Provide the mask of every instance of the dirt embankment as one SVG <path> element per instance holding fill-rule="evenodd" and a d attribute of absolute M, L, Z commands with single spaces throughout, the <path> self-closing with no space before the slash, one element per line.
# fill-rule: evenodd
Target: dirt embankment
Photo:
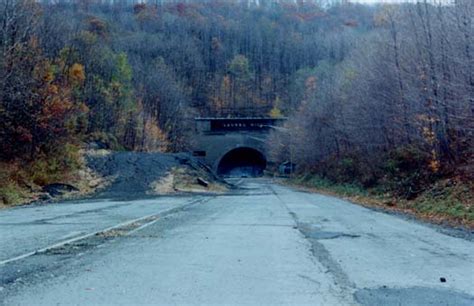
<path fill-rule="evenodd" d="M 110 180 L 100 175 L 87 166 L 86 158 L 87 154 L 85 150 L 80 150 L 76 161 L 77 165 L 66 171 L 63 169 L 56 169 L 56 172 L 47 167 L 47 163 L 43 162 L 43 168 L 35 169 L 35 164 L 0 164 L 5 169 L 0 169 L 0 209 L 37 202 L 44 202 L 55 200 L 81 198 L 85 197 L 108 185 Z"/>
<path fill-rule="evenodd" d="M 81 168 L 68 175 L 68 179 L 43 186 L 22 190 L 22 197 L 11 204 L 2 204 L 0 193 L 0 208 L 4 208 L 29 203 L 55 201 L 70 199 L 91 198 L 130 199 L 160 195 L 183 193 L 218 193 L 226 191 L 228 186 L 214 175 L 210 169 L 188 154 L 182 153 L 177 154 L 132 152 L 113 152 L 105 150 L 88 150 L 83 152 Z"/>

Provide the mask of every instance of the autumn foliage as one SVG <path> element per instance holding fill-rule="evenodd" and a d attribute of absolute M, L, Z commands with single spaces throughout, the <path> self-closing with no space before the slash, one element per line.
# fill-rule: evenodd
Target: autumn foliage
<path fill-rule="evenodd" d="M 45 183 L 55 173 L 74 167 L 74 152 L 84 144 L 97 142 L 109 149 L 153 151 L 187 151 L 193 136 L 193 118 L 203 116 L 239 117 L 252 116 L 288 117 L 286 132 L 276 130 L 269 144 L 274 160 L 282 162 L 293 159 L 299 171 L 321 175 L 330 180 L 370 187 L 382 185 L 404 197 L 414 197 L 426 186 L 449 174 L 467 179 L 473 172 L 473 83 L 472 24 L 473 0 L 460 0 L 449 6 L 422 1 L 416 4 L 369 6 L 339 1 L 323 7 L 316 1 L 163 1 L 128 4 L 122 1 L 60 1 L 4 0 L 0 6 L 0 163 L 26 168 L 39 159 L 38 172 L 51 173 L 36 180 Z"/>

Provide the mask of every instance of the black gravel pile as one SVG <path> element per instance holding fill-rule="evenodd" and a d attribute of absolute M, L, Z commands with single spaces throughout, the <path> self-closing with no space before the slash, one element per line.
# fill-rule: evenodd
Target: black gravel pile
<path fill-rule="evenodd" d="M 206 169 L 203 165 L 190 155 L 183 153 L 174 154 L 158 153 L 130 152 L 116 152 L 105 156 L 90 156 L 87 158 L 89 167 L 104 177 L 114 177 L 113 183 L 95 195 L 96 198 L 112 198 L 116 199 L 146 197 L 146 193 L 150 190 L 150 184 L 166 175 L 173 167 L 177 167 L 185 165 L 195 169 Z"/>

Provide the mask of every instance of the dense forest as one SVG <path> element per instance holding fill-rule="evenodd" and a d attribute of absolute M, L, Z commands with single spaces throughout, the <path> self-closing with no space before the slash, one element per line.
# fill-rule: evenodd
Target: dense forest
<path fill-rule="evenodd" d="M 273 140 L 274 153 L 282 159 L 289 159 L 291 154 L 300 168 L 337 182 L 356 183 L 365 187 L 373 187 L 381 184 L 403 197 L 415 197 L 435 181 L 444 176 L 457 176 L 469 181 L 473 179 L 474 127 L 474 62 L 473 58 L 474 36 L 474 1 L 454 1 L 453 5 L 433 5 L 428 1 L 419 1 L 415 4 L 379 6 L 370 12 L 370 30 L 356 33 L 347 31 L 348 39 L 341 60 L 320 61 L 306 78 L 299 97 L 296 113 L 291 114 L 287 132 L 279 132 Z"/>
<path fill-rule="evenodd" d="M 156 1 L 133 3 L 122 1 L 59 1 L 1 0 L 0 8 L 0 180 L 7 186 L 8 182 L 31 181 L 40 185 L 54 181 L 78 165 L 78 152 L 84 142 L 99 141 L 109 148 L 146 151 L 186 151 L 192 138 L 193 118 L 199 116 L 288 116 L 285 129 L 274 131 L 269 143 L 273 157 L 281 162 L 291 160 L 300 174 L 315 174 L 335 182 L 354 184 L 367 188 L 381 186 L 405 198 L 417 196 L 423 188 L 441 178 L 456 175 L 465 180 L 472 180 L 474 116 L 474 1 L 456 0 L 448 5 L 426 0 L 411 4 L 371 5 L 354 4 L 347 1 L 273 1 L 194 1 L 180 2 Z"/>

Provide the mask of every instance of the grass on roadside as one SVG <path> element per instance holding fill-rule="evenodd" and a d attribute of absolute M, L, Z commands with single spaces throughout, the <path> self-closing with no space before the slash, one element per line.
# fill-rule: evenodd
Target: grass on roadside
<path fill-rule="evenodd" d="M 325 190 L 326 191 L 333 192 L 339 195 L 346 196 L 368 196 L 368 191 L 355 184 L 341 184 L 335 183 L 328 179 L 324 178 L 320 176 L 312 175 L 304 175 L 291 180 L 293 183 L 307 187 Z"/>
<path fill-rule="evenodd" d="M 395 197 L 394 195 L 375 188 L 368 190 L 355 184 L 341 184 L 335 183 L 325 178 L 315 175 L 305 175 L 289 180 L 290 184 L 304 187 L 317 192 L 343 197 L 355 203 L 371 207 L 375 207 L 412 214 L 421 219 L 439 224 L 441 223 L 455 225 L 460 225 L 469 228 L 474 228 L 474 183 L 470 182 L 464 182 L 453 179 L 440 181 L 413 199 L 409 200 Z"/>
<path fill-rule="evenodd" d="M 439 182 L 416 198 L 411 201 L 402 202 L 402 205 L 414 210 L 419 214 L 423 215 L 427 219 L 433 220 L 437 222 L 450 221 L 453 223 L 464 225 L 470 227 L 474 227 L 474 187 L 472 182 L 466 182 L 462 183 L 458 182 L 454 183 L 449 180 Z"/>

